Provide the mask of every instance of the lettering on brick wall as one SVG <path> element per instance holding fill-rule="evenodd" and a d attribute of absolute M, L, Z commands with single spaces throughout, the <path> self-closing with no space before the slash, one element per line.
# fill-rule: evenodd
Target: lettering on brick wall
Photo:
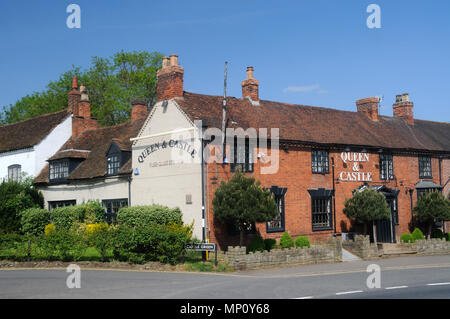
<path fill-rule="evenodd" d="M 360 182 L 372 182 L 372 173 L 368 172 L 360 172 L 360 162 L 369 162 L 369 154 L 365 153 L 345 152 L 341 152 L 341 159 L 344 164 L 350 164 L 347 166 L 352 168 L 350 172 L 343 171 L 339 173 L 339 181 Z"/>

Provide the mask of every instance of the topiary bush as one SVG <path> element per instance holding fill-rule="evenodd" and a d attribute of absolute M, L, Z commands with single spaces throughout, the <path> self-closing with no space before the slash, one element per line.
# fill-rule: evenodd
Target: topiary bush
<path fill-rule="evenodd" d="M 165 206 L 159 205 L 153 205 L 149 206 L 142 206 L 124 207 L 119 210 L 117 214 L 117 224 L 132 227 L 145 227 L 153 224 L 166 225 L 172 223 L 182 224 L 182 214 L 180 208 L 169 208 Z"/>
<path fill-rule="evenodd" d="M 261 236 L 260 235 L 256 235 L 258 236 L 253 237 L 250 242 L 248 247 L 247 248 L 247 253 L 251 252 L 260 251 L 264 251 L 265 247 L 264 242 Z"/>
<path fill-rule="evenodd" d="M 285 232 L 282 236 L 280 240 L 280 246 L 283 248 L 287 248 L 294 247 L 294 241 L 292 237 L 291 237 L 289 233 Z"/>
<path fill-rule="evenodd" d="M 400 238 L 401 242 L 406 243 L 413 243 L 414 241 L 413 235 L 409 233 L 405 233 L 403 234 L 402 234 Z"/>
<path fill-rule="evenodd" d="M 444 238 L 444 234 L 441 229 L 433 229 L 431 234 L 431 238 L 436 238 L 440 239 Z"/>
<path fill-rule="evenodd" d="M 310 247 L 310 241 L 308 237 L 306 236 L 299 236 L 295 241 L 296 248 L 297 247 Z"/>
<path fill-rule="evenodd" d="M 419 240 L 424 240 L 425 238 L 422 232 L 419 228 L 415 228 L 412 234 L 412 236 L 414 240 L 414 241 Z"/>
<path fill-rule="evenodd" d="M 276 248 L 277 243 L 275 239 L 267 238 L 268 239 L 264 239 L 264 249 L 268 251 L 272 251 L 271 250 Z"/>
<path fill-rule="evenodd" d="M 19 213 L 20 218 L 21 230 L 24 234 L 37 236 L 43 233 L 46 225 L 50 223 L 50 214 L 48 210 L 39 208 L 29 208 Z"/>
<path fill-rule="evenodd" d="M 445 237 L 446 241 L 450 241 L 450 232 L 446 232 L 448 233 L 445 233 Z"/>

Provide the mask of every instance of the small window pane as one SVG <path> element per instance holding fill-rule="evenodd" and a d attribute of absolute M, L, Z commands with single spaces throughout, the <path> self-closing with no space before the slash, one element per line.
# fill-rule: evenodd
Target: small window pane
<path fill-rule="evenodd" d="M 329 155 L 328 151 L 322 150 L 313 150 L 312 153 L 312 172 L 316 174 L 325 174 L 329 173 Z"/>

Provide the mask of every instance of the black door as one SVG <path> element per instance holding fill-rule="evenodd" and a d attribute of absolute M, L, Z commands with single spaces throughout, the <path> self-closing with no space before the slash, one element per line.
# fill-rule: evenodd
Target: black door
<path fill-rule="evenodd" d="M 398 224 L 398 213 L 397 196 L 393 196 L 385 195 L 387 203 L 390 207 L 391 213 L 390 219 L 388 220 L 376 221 L 376 230 L 377 242 L 388 243 L 396 243 L 395 225 Z M 373 241 L 373 234 L 372 236 L 371 236 Z"/>

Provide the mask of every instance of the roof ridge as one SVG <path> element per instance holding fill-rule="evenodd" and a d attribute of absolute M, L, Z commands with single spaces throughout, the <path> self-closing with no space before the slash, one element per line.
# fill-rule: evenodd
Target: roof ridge
<path fill-rule="evenodd" d="M 29 121 L 34 120 L 41 118 L 46 117 L 60 113 L 61 113 L 65 112 L 69 114 L 70 113 L 67 108 L 62 110 L 50 113 L 48 113 L 38 116 L 29 119 L 18 121 L 13 123 L 3 124 L 5 125 L 0 125 L 0 128 L 14 125 L 22 123 Z"/>

